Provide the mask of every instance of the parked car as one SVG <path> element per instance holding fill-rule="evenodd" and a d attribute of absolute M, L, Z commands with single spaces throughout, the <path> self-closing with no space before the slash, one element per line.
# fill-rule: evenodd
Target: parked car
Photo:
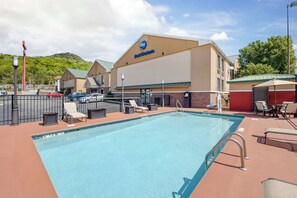
<path fill-rule="evenodd" d="M 79 98 L 79 102 L 84 103 L 94 102 L 99 101 L 103 101 L 104 96 L 102 94 L 96 93 L 90 93 L 92 94 L 88 94 L 84 97 Z"/>
<path fill-rule="evenodd" d="M 46 95 L 49 97 L 62 97 L 63 95 L 63 94 L 51 92 Z"/>
<path fill-rule="evenodd" d="M 6 90 L 0 90 L 0 95 L 7 95 L 8 94 Z"/>
<path fill-rule="evenodd" d="M 77 92 L 72 92 L 74 93 L 70 93 L 68 96 L 68 99 L 72 101 L 76 101 L 80 98 L 86 96 L 86 94 L 85 93 Z"/>

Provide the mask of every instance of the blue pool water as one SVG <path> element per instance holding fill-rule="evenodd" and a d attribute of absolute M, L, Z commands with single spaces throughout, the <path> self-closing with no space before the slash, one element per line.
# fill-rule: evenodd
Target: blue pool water
<path fill-rule="evenodd" d="M 236 129 L 244 117 L 228 116 L 204 115 L 197 113 L 189 113 L 176 112 L 100 126 L 87 128 L 74 131 L 40 137 L 33 137 L 35 144 L 59 197 L 63 198 L 86 197 L 94 197 L 129 198 L 138 197 L 143 198 L 150 197 L 188 197 L 200 180 L 206 171 L 204 162 L 206 153 L 216 144 L 225 133 Z"/>

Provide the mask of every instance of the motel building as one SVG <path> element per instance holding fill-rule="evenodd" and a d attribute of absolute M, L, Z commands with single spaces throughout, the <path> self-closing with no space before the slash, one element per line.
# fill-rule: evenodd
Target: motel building
<path fill-rule="evenodd" d="M 64 93 L 67 92 L 85 92 L 86 90 L 84 86 L 86 80 L 87 72 L 88 71 L 82 70 L 67 68 L 64 72 L 60 80 L 60 84 L 61 89 Z"/>
<path fill-rule="evenodd" d="M 175 106 L 178 99 L 184 107 L 204 107 L 211 103 L 216 104 L 217 92 L 223 93 L 225 98 L 229 93 L 229 86 L 227 82 L 234 71 L 234 67 L 232 62 L 212 40 L 197 39 L 151 34 L 144 34 L 126 51 L 114 65 L 111 71 L 111 89 L 114 94 L 120 96 L 123 82 L 124 87 L 125 97 L 140 97 L 144 103 L 151 103 L 162 104 L 162 95 L 164 92 L 165 106 Z M 124 79 L 121 78 L 123 73 Z"/>
<path fill-rule="evenodd" d="M 276 93 L 273 87 L 254 87 L 254 86 L 270 80 L 275 79 L 291 81 L 295 82 L 295 76 L 286 74 L 264 74 L 262 75 L 252 75 L 234 79 L 227 82 L 230 86 L 230 110 L 239 111 L 254 111 L 254 106 L 256 101 L 266 101 L 267 104 L 281 104 L 285 101 L 289 101 L 294 102 L 295 100 L 295 85 L 290 85 L 276 86 Z M 275 93 L 276 95 L 276 102 L 275 99 Z"/>
<path fill-rule="evenodd" d="M 87 74 L 87 77 L 84 86 L 86 88 L 86 92 L 89 93 L 97 93 L 106 94 L 110 91 L 111 81 L 111 70 L 113 67 L 114 63 L 98 59 L 96 60 L 95 60 L 93 64 L 89 70 Z"/>

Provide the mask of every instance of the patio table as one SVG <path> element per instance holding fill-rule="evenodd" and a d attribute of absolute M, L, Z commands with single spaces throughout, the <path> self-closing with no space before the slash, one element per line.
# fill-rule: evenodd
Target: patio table
<path fill-rule="evenodd" d="M 280 112 L 280 110 L 283 105 L 284 104 L 273 104 L 271 105 L 274 112 L 274 117 L 278 117 L 276 118 L 280 117 L 278 115 Z"/>

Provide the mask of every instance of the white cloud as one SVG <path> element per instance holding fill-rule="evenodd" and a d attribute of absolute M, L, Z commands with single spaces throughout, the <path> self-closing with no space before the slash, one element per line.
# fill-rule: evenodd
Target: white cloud
<path fill-rule="evenodd" d="M 177 27 L 170 27 L 170 29 L 166 32 L 165 33 L 169 35 L 182 36 L 190 36 L 188 32 L 185 30 L 181 29 Z"/>
<path fill-rule="evenodd" d="M 293 49 L 296 50 L 297 50 L 297 44 L 293 44 Z"/>
<path fill-rule="evenodd" d="M 215 41 L 220 41 L 231 40 L 232 38 L 228 36 L 226 32 L 222 31 L 221 33 L 215 33 L 209 38 Z"/>
<path fill-rule="evenodd" d="M 206 24 L 213 24 L 211 25 L 217 27 L 228 26 L 233 26 L 237 24 L 237 18 L 233 16 L 233 14 L 232 13 L 224 12 L 208 12 L 206 13 L 201 13 L 197 15 L 200 19 L 202 21 Z"/>
<path fill-rule="evenodd" d="M 170 12 L 169 11 L 169 7 L 168 7 L 164 5 L 159 5 L 157 6 L 153 6 L 153 11 L 158 14 L 162 13 L 162 14 Z"/>
<path fill-rule="evenodd" d="M 165 16 L 158 16 L 163 15 L 169 12 L 169 7 L 161 5 L 154 6 L 144 0 L 90 0 L 80 1 L 66 0 L 60 1 L 44 0 L 40 1 L 28 0 L 3 1 L 0 10 L 0 53 L 9 53 L 18 55 L 22 55 L 22 50 L 21 41 L 25 40 L 28 48 L 27 53 L 29 56 L 40 55 L 48 55 L 61 52 L 70 52 L 75 53 L 89 60 L 93 60 L 99 58 L 114 61 L 118 59 L 122 54 L 131 44 L 133 40 L 144 32 L 156 32 L 158 33 L 175 32 L 179 34 L 186 34 L 186 32 L 168 24 Z"/>
<path fill-rule="evenodd" d="M 189 17 L 191 15 L 189 13 L 185 13 L 184 12 L 183 17 Z"/>

